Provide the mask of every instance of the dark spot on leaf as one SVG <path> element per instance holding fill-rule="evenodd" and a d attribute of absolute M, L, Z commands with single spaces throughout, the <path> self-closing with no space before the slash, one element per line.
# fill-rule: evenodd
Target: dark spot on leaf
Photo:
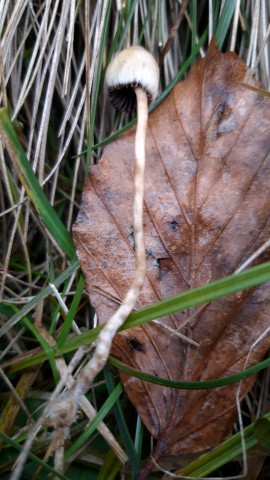
<path fill-rule="evenodd" d="M 131 339 L 127 339 L 127 341 L 129 345 L 129 349 L 135 351 L 144 353 L 144 350 L 142 344 L 134 337 L 129 338 Z"/>
<path fill-rule="evenodd" d="M 218 107 L 216 112 L 217 130 L 217 138 L 218 138 L 223 134 L 225 134 L 230 133 L 234 131 L 236 127 L 236 123 L 234 118 L 232 116 L 232 109 L 230 105 L 230 96 L 227 92 L 223 98 Z"/>
<path fill-rule="evenodd" d="M 177 230 L 178 224 L 179 223 L 175 220 L 171 221 L 169 224 L 169 228 L 174 231 L 175 230 Z"/>

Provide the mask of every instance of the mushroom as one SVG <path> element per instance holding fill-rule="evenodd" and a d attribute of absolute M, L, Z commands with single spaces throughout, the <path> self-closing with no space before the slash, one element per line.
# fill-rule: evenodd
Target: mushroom
<path fill-rule="evenodd" d="M 145 169 L 145 144 L 148 115 L 148 103 L 154 101 L 158 94 L 159 76 L 159 68 L 153 56 L 146 50 L 139 46 L 132 46 L 116 54 L 107 69 L 105 80 L 107 88 L 108 97 L 115 108 L 122 111 L 133 112 L 137 111 L 138 120 L 135 141 L 134 195 L 133 214 L 133 228 L 136 258 L 136 270 L 134 280 L 119 309 L 126 303 L 129 309 L 126 317 L 129 315 L 134 307 L 144 282 L 146 271 L 146 263 L 143 224 L 144 171 Z"/>
<path fill-rule="evenodd" d="M 63 412 L 56 417 L 51 412 L 50 419 L 55 428 L 61 428 L 69 426 L 76 418 L 77 409 L 82 397 L 90 388 L 96 376 L 105 365 L 109 356 L 113 339 L 117 331 L 125 321 L 134 308 L 144 282 L 146 273 L 146 262 L 143 223 L 144 170 L 145 166 L 145 144 L 148 114 L 148 103 L 154 100 L 158 94 L 159 72 L 158 65 L 150 53 L 141 47 L 136 46 L 128 48 L 115 55 L 107 70 L 106 77 L 107 90 L 110 98 L 115 107 L 120 110 L 133 111 L 137 110 L 138 119 L 135 140 L 134 196 L 133 211 L 133 224 L 136 260 L 136 269 L 134 279 L 121 304 L 117 310 L 103 327 L 98 336 L 94 353 L 92 357 L 79 372 L 71 389 L 57 399 L 53 410 Z"/>
<path fill-rule="evenodd" d="M 136 89 L 138 88 L 142 90 L 146 93 L 149 104 L 156 99 L 158 93 L 159 75 L 159 68 L 153 56 L 143 48 L 139 46 L 134 46 L 117 53 L 109 65 L 106 72 L 105 82 L 107 86 L 107 91 L 109 99 L 116 110 L 131 112 L 139 111 L 140 107 L 138 97 L 136 101 Z"/>
<path fill-rule="evenodd" d="M 136 259 L 136 267 L 134 279 L 120 306 L 104 326 L 97 339 L 94 355 L 78 376 L 77 380 L 82 376 L 91 380 L 102 370 L 109 356 L 112 342 L 117 331 L 122 325 L 132 311 L 138 298 L 144 282 L 146 273 L 146 261 L 143 222 L 144 172 L 145 168 L 145 144 L 148 115 L 148 103 L 153 101 L 157 97 L 159 80 L 159 68 L 153 56 L 143 48 L 139 46 L 134 46 L 117 53 L 107 68 L 105 81 L 109 98 L 115 107 L 120 110 L 133 112 L 137 110 L 137 126 L 135 140 L 134 196 L 133 209 L 133 229 Z M 89 387 L 83 389 L 84 393 Z"/>
<path fill-rule="evenodd" d="M 117 53 L 107 68 L 105 80 L 108 94 L 111 101 L 116 108 L 123 111 L 137 111 L 138 119 L 135 140 L 134 196 L 133 209 L 133 229 L 136 259 L 136 268 L 133 282 L 119 307 L 102 329 L 96 341 L 95 353 L 76 378 L 75 395 L 78 399 L 78 394 L 85 393 L 89 388 L 96 375 L 102 370 L 109 356 L 113 339 L 117 331 L 122 325 L 134 308 L 145 280 L 146 270 L 146 261 L 144 237 L 143 220 L 144 177 L 145 163 L 145 144 L 148 115 L 148 102 L 152 101 L 157 97 L 159 80 L 159 68 L 153 56 L 143 48 L 139 46 L 134 46 Z M 86 385 L 86 378 L 89 384 Z"/>

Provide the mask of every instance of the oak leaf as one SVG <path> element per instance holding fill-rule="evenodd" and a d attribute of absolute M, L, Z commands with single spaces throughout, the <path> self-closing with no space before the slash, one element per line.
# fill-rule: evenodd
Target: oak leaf
<path fill-rule="evenodd" d="M 163 103 L 150 114 L 147 138 L 144 216 L 147 260 L 147 278 L 137 306 L 139 308 L 234 273 L 270 236 L 270 100 L 238 83 L 243 82 L 258 85 L 245 65 L 234 53 L 221 54 L 213 43 L 205 57 L 193 67 L 187 79 L 176 86 Z M 230 375 L 243 369 L 251 344 L 269 327 L 270 285 L 266 284 L 208 304 L 195 315 L 196 311 L 192 309 L 161 319 L 162 323 L 180 332 L 199 344 L 197 348 L 153 322 L 119 333 L 114 340 L 113 355 L 127 364 L 148 373 L 174 380 L 208 380 Z M 74 227 L 74 238 L 90 297 L 101 323 L 106 322 L 115 310 L 133 280 L 135 265 L 132 224 L 134 132 L 133 128 L 106 147 L 100 163 L 92 168 L 84 190 L 81 211 Z M 125 390 L 151 434 L 158 440 L 154 456 L 187 454 L 206 450 L 218 444 L 231 430 L 236 417 L 236 397 L 237 385 L 202 391 L 188 391 L 172 389 L 152 384 L 121 374 Z M 252 365 L 261 360 L 270 345 L 267 336 L 252 350 L 248 365 Z M 249 378 L 242 382 L 241 397 L 247 393 L 254 380 Z M 268 250 L 259 261 L 270 259 Z"/>

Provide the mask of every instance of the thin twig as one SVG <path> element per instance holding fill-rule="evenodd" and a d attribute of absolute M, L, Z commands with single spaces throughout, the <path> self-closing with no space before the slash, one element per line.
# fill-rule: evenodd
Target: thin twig
<path fill-rule="evenodd" d="M 171 28 L 169 36 L 162 51 L 160 55 L 159 64 L 160 68 L 163 65 L 164 59 L 167 54 L 169 51 L 174 38 L 178 29 L 183 18 L 188 5 L 188 0 L 183 0 L 183 2 L 178 15 L 175 25 Z"/>

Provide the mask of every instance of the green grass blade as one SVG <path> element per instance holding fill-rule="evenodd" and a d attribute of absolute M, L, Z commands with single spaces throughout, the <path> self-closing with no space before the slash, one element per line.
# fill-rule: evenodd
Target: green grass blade
<path fill-rule="evenodd" d="M 56 242 L 71 260 L 75 255 L 75 248 L 70 234 L 64 225 L 47 198 L 38 181 L 27 158 L 19 139 L 13 124 L 10 119 L 7 109 L 0 109 L 0 133 L 18 175 L 30 199 L 40 216 L 43 222 L 54 238 Z"/>
<path fill-rule="evenodd" d="M 98 476 L 98 480 L 114 480 L 119 471 L 122 465 L 120 461 L 115 454 L 111 448 L 106 455 L 102 466 Z"/>
<path fill-rule="evenodd" d="M 139 325 L 144 322 L 147 322 L 198 305 L 206 303 L 213 300 L 233 294 L 241 290 L 253 287 L 270 280 L 270 261 L 261 265 L 257 266 L 236 274 L 231 275 L 200 287 L 193 289 L 171 298 L 144 308 L 131 314 L 121 330 Z"/>
<path fill-rule="evenodd" d="M 131 21 L 134 15 L 135 7 L 136 9 L 137 0 L 132 0 L 131 4 L 128 10 L 127 2 L 125 2 L 125 12 L 127 15 L 126 21 L 125 22 L 125 26 L 122 33 L 121 38 L 120 38 L 117 50 L 121 50 L 122 49 L 127 37 L 127 33 L 130 28 Z"/>
<path fill-rule="evenodd" d="M 119 400 L 114 404 L 113 410 L 117 423 L 124 447 L 129 459 L 133 475 L 138 475 L 140 468 L 140 463 L 131 437 L 129 431 L 125 418 L 123 410 Z M 108 367 L 106 366 L 103 371 L 107 387 L 110 395 L 115 387 L 114 383 L 114 379 Z"/>
<path fill-rule="evenodd" d="M 13 316 L 0 328 L 0 337 L 2 336 L 11 328 L 18 322 L 42 300 L 49 296 L 52 292 L 50 285 L 40 292 Z M 54 284 L 57 289 L 63 282 L 64 282 L 74 273 L 79 269 L 79 264 L 76 259 L 68 268 L 55 279 Z"/>
<path fill-rule="evenodd" d="M 62 479 L 63 480 L 71 480 L 66 476 L 65 476 L 58 472 L 49 465 L 35 455 L 30 452 L 28 452 L 28 457 L 39 465 L 43 467 L 49 474 L 52 474 L 58 478 Z M 2 432 L 0 432 L 0 437 L 3 441 L 12 446 L 12 447 L 20 452 L 22 451 L 22 447 L 16 442 L 11 438 L 9 436 Z"/>
<path fill-rule="evenodd" d="M 151 0 L 149 5 L 148 6 L 146 15 L 143 21 L 143 23 L 140 34 L 138 39 L 138 43 L 139 45 L 141 44 L 143 39 L 146 26 L 149 19 L 152 14 L 153 4 L 154 4 L 154 0 Z"/>
<path fill-rule="evenodd" d="M 59 379 L 58 369 L 57 368 L 55 360 L 55 353 L 54 353 L 52 348 L 46 341 L 37 329 L 31 322 L 27 317 L 23 317 L 22 321 L 23 321 L 24 325 L 29 329 L 36 338 L 43 349 L 45 354 L 46 354 L 46 358 L 49 362 L 53 373 L 54 378 L 56 383 L 58 383 Z"/>
<path fill-rule="evenodd" d="M 95 431 L 99 424 L 113 407 L 115 403 L 118 399 L 123 391 L 122 383 L 118 383 L 118 384 L 115 388 L 111 394 L 104 403 L 93 420 L 86 426 L 85 430 L 82 435 L 77 438 L 72 445 L 67 451 L 65 455 L 65 460 L 68 460 L 87 440 Z"/>
<path fill-rule="evenodd" d="M 192 38 L 191 42 L 192 52 L 196 45 L 197 29 L 197 0 L 192 0 L 191 5 L 191 12 L 192 30 Z"/>
<path fill-rule="evenodd" d="M 260 418 L 254 422 L 254 433 L 259 443 L 263 450 L 269 454 L 270 448 L 270 423 L 268 419 L 266 418 Z"/>
<path fill-rule="evenodd" d="M 242 290 L 270 281 L 270 261 L 263 264 L 213 282 L 180 294 L 132 313 L 120 330 L 123 330 L 137 326 L 155 319 L 159 318 L 202 304 L 230 295 Z M 78 348 L 80 346 L 92 343 L 97 337 L 103 326 L 101 325 L 96 328 L 75 337 L 68 339 L 65 344 L 61 349 L 54 349 L 60 354 L 67 353 Z M 10 369 L 14 371 L 34 365 L 44 360 L 44 356 L 43 351 L 39 353 L 23 360 L 21 360 Z"/>
<path fill-rule="evenodd" d="M 227 0 L 222 4 L 224 5 L 214 34 L 215 37 L 219 48 L 221 49 L 228 31 L 231 24 L 231 21 L 234 14 L 235 8 L 235 0 Z"/>
<path fill-rule="evenodd" d="M 24 316 L 22 319 L 22 322 L 28 330 L 30 330 L 33 335 L 37 339 L 44 351 L 46 358 L 49 362 L 51 366 L 54 377 L 56 382 L 58 383 L 59 377 L 55 361 L 55 353 L 50 345 L 46 341 L 37 329 L 32 323 L 28 317 Z M 15 313 L 20 312 L 17 306 L 13 304 L 10 304 L 3 302 L 0 305 L 0 313 L 6 316 L 10 316 Z"/>
<path fill-rule="evenodd" d="M 117 43 L 118 43 L 121 32 L 121 30 L 125 17 L 125 7 L 123 7 L 121 11 L 117 29 L 114 36 L 111 47 L 107 56 L 105 71 L 114 54 L 117 50 Z M 104 72 L 103 74 L 103 79 L 104 77 Z"/>
<path fill-rule="evenodd" d="M 177 471 L 177 475 L 190 476 L 196 478 L 205 477 L 224 465 L 233 460 L 243 453 L 241 437 L 241 433 L 239 432 L 228 439 L 210 452 L 203 455 L 179 471 Z M 248 450 L 258 445 L 259 443 L 254 431 L 254 422 L 243 430 L 245 445 L 245 449 Z M 268 413 L 262 418 L 269 421 L 270 417 L 270 413 Z"/>
<path fill-rule="evenodd" d="M 65 319 L 63 326 L 62 326 L 60 335 L 57 343 L 59 349 L 63 346 L 70 331 L 72 322 L 73 321 L 80 303 L 82 294 L 83 294 L 85 284 L 85 280 L 82 274 L 81 274 L 79 278 L 79 280 L 74 297 L 73 298 L 71 305 Z"/>
<path fill-rule="evenodd" d="M 135 369 L 116 359 L 110 356 L 109 359 L 110 364 L 130 375 L 145 381 L 156 384 L 178 389 L 193 390 L 200 390 L 217 388 L 234 383 L 238 382 L 245 378 L 249 377 L 270 366 L 270 358 L 267 359 L 247 369 L 232 375 L 222 378 L 205 381 L 193 381 L 189 382 L 185 381 L 172 381 L 165 378 L 158 377 Z"/>
<path fill-rule="evenodd" d="M 219 19 L 220 13 L 220 9 L 222 2 L 222 0 L 217 0 L 214 2 L 212 2 L 213 16 L 213 31 L 216 31 Z"/>

